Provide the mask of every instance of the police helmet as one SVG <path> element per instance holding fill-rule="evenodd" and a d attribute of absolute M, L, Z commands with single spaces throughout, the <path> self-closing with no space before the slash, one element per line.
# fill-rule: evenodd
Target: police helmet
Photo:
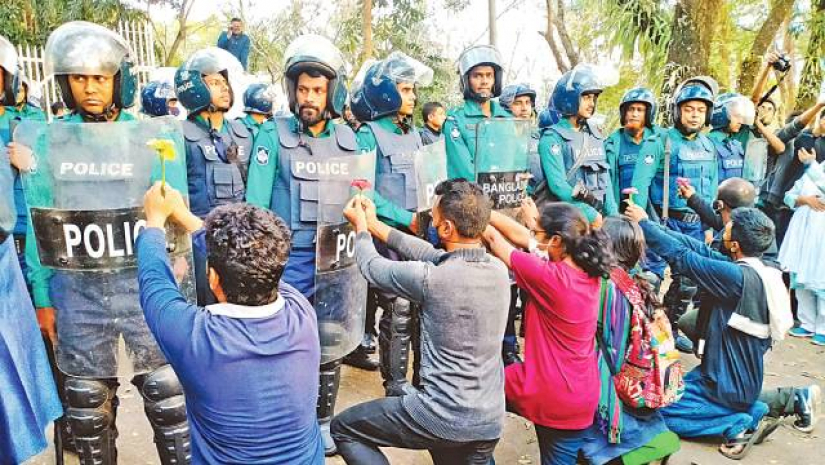
<path fill-rule="evenodd" d="M 755 107 L 752 101 L 741 94 L 729 92 L 720 95 L 715 102 L 711 119 L 711 126 L 715 129 L 725 129 L 730 125 L 732 116 L 737 117 L 742 124 L 749 125 L 753 125 L 755 118 Z"/>
<path fill-rule="evenodd" d="M 327 101 L 325 118 L 340 117 L 347 100 L 347 90 L 345 84 L 346 73 L 344 57 L 338 48 L 328 39 L 322 36 L 314 34 L 306 34 L 295 39 L 287 48 L 284 55 L 284 86 L 289 102 L 289 107 L 293 114 L 298 115 L 296 91 L 298 77 L 303 73 L 320 74 L 328 79 Z"/>
<path fill-rule="evenodd" d="M 169 115 L 168 101 L 176 98 L 172 85 L 168 82 L 156 81 L 151 81 L 141 90 L 141 112 L 147 115 L 158 117 Z"/>
<path fill-rule="evenodd" d="M 696 82 L 686 82 L 678 88 L 673 103 L 673 124 L 677 125 L 681 124 L 681 105 L 688 101 L 697 100 L 706 103 L 708 110 L 706 114 L 705 126 L 709 125 L 711 121 L 712 110 L 714 103 L 714 95 L 712 89 L 702 83 Z"/>
<path fill-rule="evenodd" d="M 517 84 L 512 84 L 507 86 L 503 89 L 500 97 L 499 98 L 499 102 L 506 110 L 510 111 L 511 106 L 515 99 L 522 96 L 529 96 L 532 103 L 533 108 L 535 108 L 536 98 L 536 91 L 529 87 L 529 85 L 522 83 Z"/>
<path fill-rule="evenodd" d="M 464 50 L 460 56 L 457 63 L 457 67 L 460 78 L 460 87 L 465 99 L 470 99 L 484 101 L 500 96 L 502 91 L 503 69 L 502 65 L 503 61 L 499 52 L 494 46 L 488 45 L 476 45 Z M 473 92 L 469 83 L 469 72 L 474 68 L 481 65 L 490 66 L 494 69 L 494 83 L 491 95 L 481 95 Z"/>
<path fill-rule="evenodd" d="M 136 77 L 132 70 L 134 63 L 129 45 L 120 35 L 102 26 L 84 21 L 73 21 L 60 26 L 50 34 L 45 49 L 44 71 L 46 76 L 54 76 L 61 90 L 62 99 L 71 110 L 78 110 L 68 82 L 68 75 L 99 75 L 114 77 L 113 106 L 120 109 L 131 107 L 134 103 L 136 90 Z"/>
<path fill-rule="evenodd" d="M 18 55 L 13 45 L 4 37 L 0 34 L 0 67 L 0 71 L 3 73 L 4 81 L 3 87 L 0 91 L 0 105 L 7 106 L 15 106 L 17 95 L 19 87 L 20 68 L 18 59 Z"/>
<path fill-rule="evenodd" d="M 233 80 L 240 76 L 243 72 L 242 64 L 235 57 L 225 50 L 215 47 L 208 47 L 195 52 L 177 70 L 174 77 L 175 91 L 181 104 L 189 111 L 190 115 L 196 114 L 201 111 L 210 108 L 212 99 L 210 90 L 204 79 L 205 75 L 220 74 L 226 79 L 230 95 L 230 108 L 234 103 Z"/>
<path fill-rule="evenodd" d="M 553 107 L 563 116 L 567 117 L 578 115 L 580 102 L 582 95 L 589 94 L 600 94 L 603 89 L 591 67 L 587 65 L 581 65 L 565 73 L 555 85 L 551 98 Z"/>
<path fill-rule="evenodd" d="M 654 95 L 650 90 L 641 87 L 631 89 L 624 94 L 619 105 L 620 119 L 621 124 L 625 125 L 625 115 L 628 105 L 632 103 L 641 103 L 646 105 L 647 109 L 645 117 L 645 126 L 652 128 L 654 123 L 657 110 L 657 103 Z"/>
<path fill-rule="evenodd" d="M 400 52 L 394 52 L 383 60 L 364 64 L 367 70 L 353 87 L 353 93 L 351 103 L 351 109 L 356 118 L 360 121 L 373 121 L 381 117 L 397 113 L 401 107 L 402 99 L 396 87 L 397 83 L 411 83 L 417 85 L 429 85 L 433 78 L 433 70 L 422 63 Z"/>
<path fill-rule="evenodd" d="M 268 85 L 260 83 L 255 83 L 248 86 L 243 95 L 244 111 L 248 113 L 255 113 L 267 116 L 272 116 L 273 110 L 273 104 L 272 93 Z"/>

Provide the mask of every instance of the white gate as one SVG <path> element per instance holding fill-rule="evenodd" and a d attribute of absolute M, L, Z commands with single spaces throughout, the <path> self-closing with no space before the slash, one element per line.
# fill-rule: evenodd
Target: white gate
<path fill-rule="evenodd" d="M 115 30 L 129 43 L 132 52 L 135 65 L 134 70 L 137 76 L 137 99 L 139 100 L 140 90 L 149 81 L 151 73 L 157 66 L 157 61 L 154 49 L 154 30 L 148 22 L 120 22 Z M 18 46 L 17 50 L 23 72 L 29 81 L 29 93 L 35 95 L 40 94 L 40 105 L 48 116 L 50 122 L 52 118 L 50 108 L 53 103 L 61 100 L 60 92 L 53 78 L 47 78 L 44 74 L 44 47 Z M 140 107 L 138 102 L 130 111 L 136 111 Z"/>

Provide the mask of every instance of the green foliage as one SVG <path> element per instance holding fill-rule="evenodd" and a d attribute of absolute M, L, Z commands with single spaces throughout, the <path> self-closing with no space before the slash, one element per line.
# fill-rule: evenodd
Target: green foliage
<path fill-rule="evenodd" d="M 146 19 L 144 13 L 118 0 L 3 0 L 0 4 L 0 30 L 12 43 L 24 45 L 44 45 L 50 33 L 57 27 L 66 22 L 77 20 L 82 20 L 97 23 L 112 28 L 116 26 L 119 21 L 129 21 Z"/>

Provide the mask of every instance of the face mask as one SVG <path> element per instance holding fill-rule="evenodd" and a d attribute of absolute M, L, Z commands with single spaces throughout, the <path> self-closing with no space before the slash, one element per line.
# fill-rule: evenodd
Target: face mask
<path fill-rule="evenodd" d="M 180 115 L 180 109 L 176 107 L 170 107 L 168 110 L 169 115 L 174 116 L 176 117 Z"/>

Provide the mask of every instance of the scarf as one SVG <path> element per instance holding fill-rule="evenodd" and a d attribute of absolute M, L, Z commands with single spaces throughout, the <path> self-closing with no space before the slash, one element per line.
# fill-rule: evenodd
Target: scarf
<path fill-rule="evenodd" d="M 599 351 L 600 394 L 596 420 L 600 430 L 607 436 L 609 443 L 616 444 L 621 442 L 622 418 L 622 403 L 616 392 L 612 373 L 618 373 L 621 369 L 624 362 L 630 326 L 630 319 L 631 305 L 612 281 L 603 279 L 601 283 L 598 321 L 597 330 L 600 334 L 599 340 L 606 345 L 606 350 Z"/>

